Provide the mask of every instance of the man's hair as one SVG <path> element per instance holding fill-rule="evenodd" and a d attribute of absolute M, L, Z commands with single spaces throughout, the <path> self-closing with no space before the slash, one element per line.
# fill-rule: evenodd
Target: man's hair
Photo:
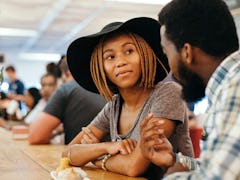
<path fill-rule="evenodd" d="M 158 15 L 159 21 L 161 25 L 165 25 L 166 29 L 165 34 L 167 38 L 173 42 L 178 50 L 179 50 L 183 47 L 184 43 L 188 43 L 194 46 L 199 48 L 208 54 L 215 57 L 224 58 L 239 48 L 238 35 L 237 37 L 236 27 L 232 16 L 225 2 L 221 0 L 173 0 L 162 9 Z"/>
<path fill-rule="evenodd" d="M 68 68 L 67 60 L 66 56 L 62 56 L 62 57 L 58 63 L 60 69 L 62 73 L 64 73 L 65 74 L 68 70 L 69 72 L 69 66 Z"/>
<path fill-rule="evenodd" d="M 52 76 L 54 79 L 54 83 L 57 84 L 57 78 L 54 74 L 50 73 L 46 73 L 42 75 L 40 79 L 41 84 L 42 84 L 42 80 L 47 77 Z"/>
<path fill-rule="evenodd" d="M 51 62 L 47 64 L 46 67 L 46 72 L 49 73 L 53 74 L 56 78 L 62 77 L 61 76 L 61 72 L 59 67 L 58 64 L 54 63 L 55 62 Z"/>
<path fill-rule="evenodd" d="M 113 96 L 113 94 L 118 92 L 118 91 L 117 87 L 110 82 L 105 73 L 103 65 L 103 49 L 104 41 L 113 36 L 123 34 L 128 34 L 132 39 L 136 47 L 136 49 L 139 54 L 141 62 L 141 76 L 138 83 L 139 87 L 150 88 L 150 87 L 154 87 L 154 82 L 156 73 L 156 69 L 157 63 L 160 63 L 157 57 L 152 49 L 144 39 L 137 35 L 132 33 L 122 32 L 118 32 L 107 36 L 106 38 L 102 38 L 99 43 L 96 47 L 92 54 L 90 64 L 91 75 L 96 86 L 101 95 L 108 100 L 112 100 Z"/>
<path fill-rule="evenodd" d="M 7 67 L 6 68 L 6 72 L 9 71 L 16 72 L 15 68 L 13 68 L 15 67 L 11 65 Z"/>

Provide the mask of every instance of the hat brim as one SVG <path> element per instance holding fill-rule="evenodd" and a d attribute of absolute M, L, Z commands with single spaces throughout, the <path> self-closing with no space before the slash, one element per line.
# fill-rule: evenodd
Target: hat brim
<path fill-rule="evenodd" d="M 167 70 L 168 71 L 170 70 L 166 56 L 164 55 L 160 46 L 160 24 L 154 19 L 146 17 L 138 17 L 140 18 L 135 18 L 127 21 L 123 23 L 119 23 L 110 29 L 98 32 L 98 33 L 87 36 L 81 37 L 72 42 L 68 48 L 67 53 L 67 59 L 69 68 L 75 80 L 84 88 L 92 92 L 99 93 L 95 85 L 91 76 L 90 67 L 90 61 L 92 52 L 102 36 L 112 32 L 124 30 L 130 32 L 137 34 L 143 38 L 152 48 L 153 50 Z M 162 67 L 158 62 L 157 64 L 157 69 L 155 78 L 155 82 L 158 82 L 162 80 L 166 77 L 166 73 Z"/>

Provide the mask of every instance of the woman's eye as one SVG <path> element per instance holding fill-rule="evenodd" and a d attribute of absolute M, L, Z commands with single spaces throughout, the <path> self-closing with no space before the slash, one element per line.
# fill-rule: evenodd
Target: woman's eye
<path fill-rule="evenodd" d="M 126 52 L 126 54 L 131 54 L 133 51 L 133 49 L 128 49 Z"/>
<path fill-rule="evenodd" d="M 114 56 L 113 55 L 109 55 L 104 58 L 104 59 L 109 60 L 115 59 L 114 58 Z"/>

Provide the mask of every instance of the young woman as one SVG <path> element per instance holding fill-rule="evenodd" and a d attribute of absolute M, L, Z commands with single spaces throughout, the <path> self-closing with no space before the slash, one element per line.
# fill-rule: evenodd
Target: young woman
<path fill-rule="evenodd" d="M 74 41 L 68 49 L 67 56 L 69 67 L 74 77 L 80 85 L 91 91 L 98 92 L 109 101 L 99 114 L 95 117 L 91 124 L 76 136 L 62 155 L 67 157 L 72 165 L 81 166 L 91 161 L 97 166 L 103 169 L 130 176 L 139 176 L 145 173 L 150 174 L 155 178 L 162 177 L 165 168 L 156 168 L 146 159 L 142 156 L 140 146 L 140 137 L 139 124 L 151 113 L 153 116 L 151 121 L 158 121 L 162 126 L 165 136 L 170 140 L 173 145 L 175 152 L 180 151 L 192 157 L 192 148 L 188 130 L 188 123 L 185 104 L 181 98 L 181 89 L 179 85 L 173 82 L 159 82 L 167 76 L 169 69 L 167 61 L 160 48 L 160 37 L 159 33 L 160 27 L 159 23 L 155 20 L 150 18 L 143 17 L 132 19 L 123 23 L 117 22 L 108 24 L 98 33 L 88 36 L 82 37 Z M 111 137 L 111 142 L 99 142 L 108 132 Z"/>
<path fill-rule="evenodd" d="M 23 100 L 26 105 L 28 108 L 29 113 L 33 108 L 34 108 L 41 98 L 41 96 L 40 92 L 37 88 L 33 87 L 30 88 L 25 91 L 25 92 Z"/>

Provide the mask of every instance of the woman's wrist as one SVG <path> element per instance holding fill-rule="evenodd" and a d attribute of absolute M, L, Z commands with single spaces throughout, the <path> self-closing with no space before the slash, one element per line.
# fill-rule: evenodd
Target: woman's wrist
<path fill-rule="evenodd" d="M 72 157 L 71 146 L 69 146 L 69 148 L 67 152 L 67 158 L 69 162 L 70 165 L 73 165 L 72 161 Z"/>
<path fill-rule="evenodd" d="M 104 155 L 107 154 L 113 154 L 111 152 L 113 151 L 111 150 L 114 142 L 104 142 L 102 143 L 104 148 L 105 148 L 105 152 Z"/>
<path fill-rule="evenodd" d="M 109 158 L 111 158 L 111 154 L 106 154 L 102 160 L 101 162 L 101 166 L 103 170 L 108 171 L 107 166 L 106 168 L 106 163 Z"/>

